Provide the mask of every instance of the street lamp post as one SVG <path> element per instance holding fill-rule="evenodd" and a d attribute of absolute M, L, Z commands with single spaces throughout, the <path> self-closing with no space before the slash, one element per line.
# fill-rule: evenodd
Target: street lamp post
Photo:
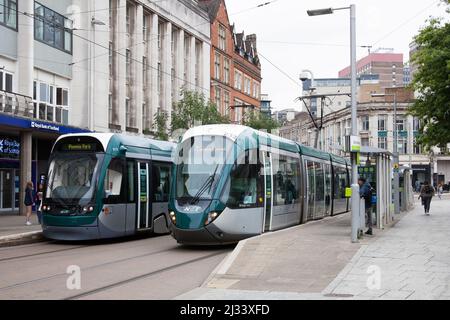
<path fill-rule="evenodd" d="M 393 133 L 394 140 L 393 143 L 394 172 L 393 177 L 394 175 L 394 181 L 393 185 L 394 189 L 394 213 L 399 215 L 400 211 L 400 194 L 399 188 L 400 190 L 399 167 L 399 162 L 398 141 L 398 137 L 397 114 L 397 95 L 395 91 L 393 94 L 372 94 L 372 97 L 393 97 L 394 120 Z"/>
<path fill-rule="evenodd" d="M 351 117 L 352 123 L 351 134 L 354 138 L 358 136 L 357 123 L 357 81 L 356 58 L 356 6 L 353 4 L 348 7 L 336 8 L 330 8 L 314 10 L 308 10 L 307 12 L 309 16 L 314 16 L 332 14 L 336 11 L 350 9 L 350 36 L 351 50 L 350 54 L 351 64 Z M 351 198 L 352 220 L 352 229 L 351 238 L 354 243 L 358 242 L 358 235 L 360 227 L 359 215 L 360 207 L 360 194 L 358 182 L 358 166 L 357 162 L 358 154 L 353 152 L 351 154 L 352 176 L 352 194 Z"/>

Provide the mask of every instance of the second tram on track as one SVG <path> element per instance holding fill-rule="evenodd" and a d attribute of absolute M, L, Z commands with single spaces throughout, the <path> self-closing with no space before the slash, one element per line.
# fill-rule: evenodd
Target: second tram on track
<path fill-rule="evenodd" d="M 142 232 L 151 232 L 164 235 L 169 232 L 168 200 L 170 187 L 171 171 L 173 163 L 172 156 L 175 144 L 119 134 L 96 134 L 73 134 L 60 137 L 54 145 L 49 163 L 47 185 L 42 204 L 43 222 L 43 233 L 45 237 L 57 240 L 89 240 L 121 237 Z"/>
<path fill-rule="evenodd" d="M 343 158 L 307 147 L 285 139 L 238 125 L 211 125 L 191 129 L 184 136 L 175 153 L 173 176 L 169 204 L 172 234 L 179 243 L 199 245 L 235 243 L 243 239 L 319 219 L 348 212 L 348 200 L 345 196 L 345 190 L 349 185 L 349 163 Z"/>

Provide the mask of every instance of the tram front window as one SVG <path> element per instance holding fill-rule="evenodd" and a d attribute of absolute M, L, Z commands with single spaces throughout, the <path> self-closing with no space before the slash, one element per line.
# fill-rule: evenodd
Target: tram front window
<path fill-rule="evenodd" d="M 200 136 L 185 141 L 178 150 L 176 184 L 176 198 L 181 205 L 189 204 L 196 205 L 203 201 L 208 201 L 212 200 L 217 182 L 223 170 L 227 156 L 233 144 L 234 143 L 224 137 L 208 136 Z"/>
<path fill-rule="evenodd" d="M 103 159 L 103 155 L 97 154 L 61 154 L 54 157 L 51 162 L 49 167 L 48 184 L 46 195 L 46 199 L 62 205 L 69 204 L 87 205 L 94 200 L 96 189 L 96 184 L 99 168 Z"/>

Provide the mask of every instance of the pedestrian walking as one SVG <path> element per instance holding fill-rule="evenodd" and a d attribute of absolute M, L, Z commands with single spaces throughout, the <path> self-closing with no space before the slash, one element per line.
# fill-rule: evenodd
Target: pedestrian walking
<path fill-rule="evenodd" d="M 421 189 L 419 199 L 422 199 L 422 205 L 424 206 L 425 214 L 426 215 L 430 215 L 430 207 L 432 199 L 435 195 L 435 191 L 434 187 L 430 185 L 430 184 L 427 180 L 423 185 Z"/>
<path fill-rule="evenodd" d="M 369 182 L 364 178 L 359 178 L 358 183 L 360 187 L 360 194 L 361 198 L 364 198 L 365 204 L 366 223 L 368 228 L 367 232 L 365 233 L 368 235 L 373 235 L 372 224 L 372 199 L 373 189 Z"/>
<path fill-rule="evenodd" d="M 36 206 L 36 210 L 39 223 L 40 224 L 42 224 L 42 204 L 43 194 L 44 188 L 42 184 L 39 184 L 37 193 L 36 194 L 36 201 L 35 199 Z"/>
<path fill-rule="evenodd" d="M 32 206 L 34 205 L 35 197 L 34 187 L 33 182 L 29 181 L 26 185 L 24 203 L 26 207 L 26 224 L 27 226 L 31 226 L 32 224 L 30 220 L 31 220 L 32 212 Z"/>
<path fill-rule="evenodd" d="M 438 187 L 438 195 L 439 199 L 442 199 L 443 191 L 443 186 L 441 182 Z"/>

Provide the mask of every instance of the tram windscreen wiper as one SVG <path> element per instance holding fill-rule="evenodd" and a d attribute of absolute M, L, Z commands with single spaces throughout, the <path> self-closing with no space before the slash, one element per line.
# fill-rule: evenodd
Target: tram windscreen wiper
<path fill-rule="evenodd" d="M 217 172 L 219 165 L 217 165 L 215 169 L 213 174 L 209 176 L 205 182 L 202 186 L 197 193 L 190 202 L 191 205 L 198 203 L 198 200 L 199 202 L 201 196 L 206 192 L 206 190 L 210 191 L 212 187 L 215 180 L 215 176 Z"/>

